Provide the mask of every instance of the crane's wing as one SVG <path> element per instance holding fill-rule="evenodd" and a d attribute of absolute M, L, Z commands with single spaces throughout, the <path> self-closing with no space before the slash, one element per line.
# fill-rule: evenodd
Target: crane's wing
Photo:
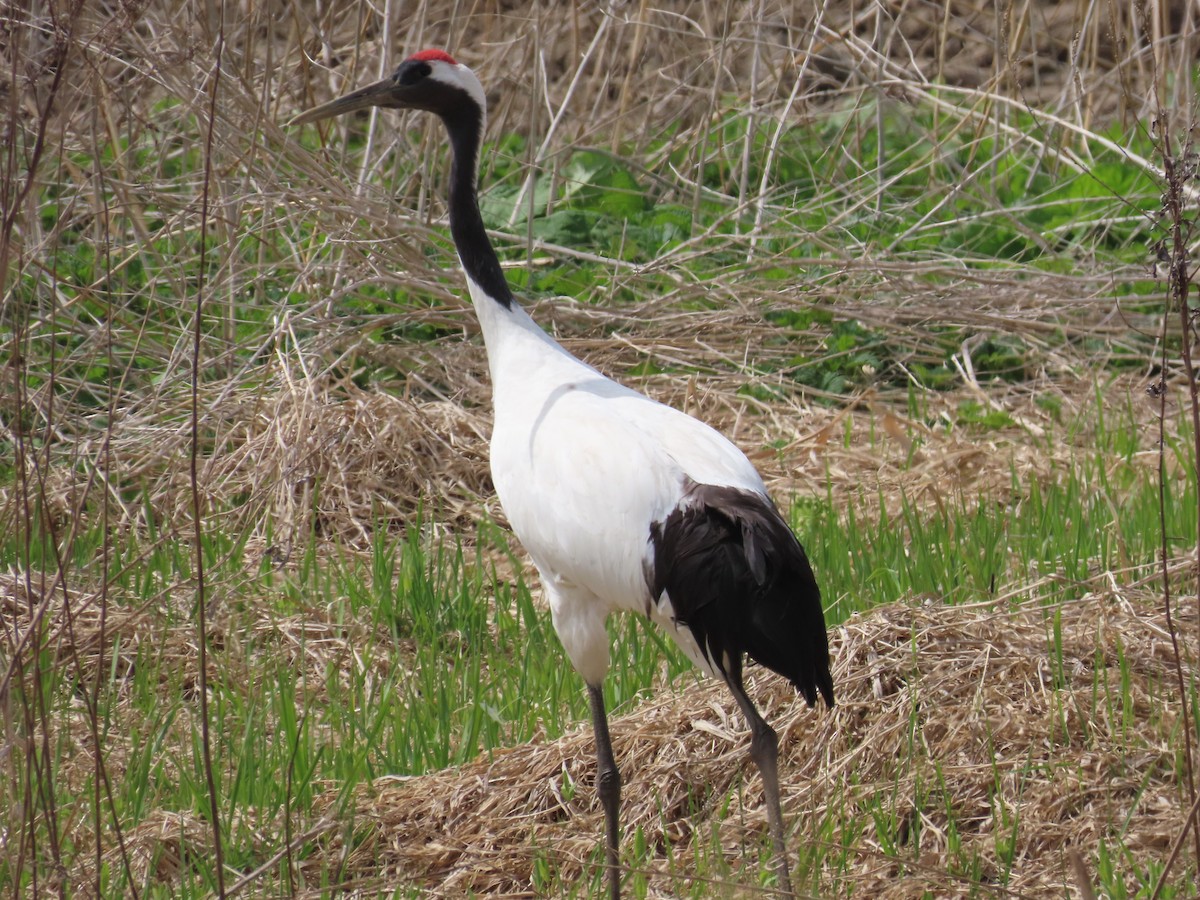
<path fill-rule="evenodd" d="M 819 692 L 828 706 L 834 704 L 828 645 L 820 593 L 804 550 L 769 499 L 762 493 L 724 486 L 692 484 L 683 502 L 652 529 L 654 559 L 652 593 L 657 597 L 666 594 L 679 621 L 688 627 L 715 669 L 740 680 L 742 653 L 790 679 L 811 706 Z"/>

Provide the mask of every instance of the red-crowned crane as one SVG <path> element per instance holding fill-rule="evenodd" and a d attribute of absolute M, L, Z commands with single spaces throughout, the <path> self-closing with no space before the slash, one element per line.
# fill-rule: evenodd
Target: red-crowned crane
<path fill-rule="evenodd" d="M 606 858 L 611 898 L 619 897 L 619 773 L 613 756 L 602 691 L 610 654 L 606 622 L 610 613 L 625 610 L 643 614 L 665 629 L 699 668 L 725 681 L 750 725 L 752 757 L 761 772 L 780 889 L 791 894 L 777 771 L 777 737 L 744 691 L 742 676 L 744 655 L 788 678 L 811 707 L 818 693 L 832 707 L 833 687 L 820 593 L 805 552 L 767 494 L 763 481 L 742 452 L 708 425 L 619 384 L 577 359 L 550 337 L 515 303 L 477 207 L 477 172 L 486 116 L 485 94 L 477 77 L 443 50 L 425 50 L 406 59 L 390 77 L 298 115 L 290 124 L 302 124 L 372 107 L 426 110 L 442 118 L 453 151 L 448 204 L 450 227 L 485 342 L 493 388 L 494 424 L 490 447 L 492 477 L 508 521 L 538 569 L 562 646 L 588 688 L 598 761 L 597 791 L 606 817 Z"/>

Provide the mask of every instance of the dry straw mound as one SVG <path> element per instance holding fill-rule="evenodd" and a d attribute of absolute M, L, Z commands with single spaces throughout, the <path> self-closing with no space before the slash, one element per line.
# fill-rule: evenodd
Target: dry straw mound
<path fill-rule="evenodd" d="M 1171 645 L 1157 613 L 1117 592 L 1091 594 L 1056 611 L 1031 605 L 1008 610 L 901 603 L 852 618 L 832 633 L 838 705 L 833 712 L 809 711 L 780 678 L 757 671 L 751 692 L 781 735 L 783 803 L 796 851 L 817 840 L 844 846 L 846 855 L 822 853 L 825 869 L 803 875 L 815 895 L 839 893 L 838 883 L 853 884 L 854 895 L 902 897 L 969 895 L 990 884 L 1001 894 L 1058 896 L 1075 888 L 1067 853 L 1077 848 L 1094 864 L 1095 848 L 1119 834 L 1142 865 L 1163 860 L 1178 829 L 1178 706 L 1172 699 Z M 300 870 L 328 871 L 330 857 L 342 858 L 346 882 L 373 889 L 413 881 L 437 896 L 489 895 L 530 896 L 535 858 L 550 858 L 565 876 L 595 868 L 603 818 L 593 792 L 593 739 L 586 728 L 552 743 L 518 746 L 459 769 L 404 780 L 382 779 L 347 802 L 331 789 L 321 857 L 298 862 Z M 759 780 L 747 756 L 748 733 L 726 690 L 716 682 L 684 680 L 674 696 L 661 697 L 613 721 L 615 749 L 623 773 L 626 838 L 640 827 L 652 852 L 645 868 L 652 896 L 672 896 L 687 887 L 686 864 L 667 862 L 690 859 L 693 842 L 703 848 L 714 829 L 732 872 L 732 884 L 712 886 L 714 896 L 734 895 L 755 874 L 766 825 Z M 881 814 L 865 833 L 847 833 L 843 823 L 864 821 L 876 807 Z M 354 846 L 345 846 L 347 815 L 354 817 Z M 900 798 L 885 815 L 879 797 Z"/>
<path fill-rule="evenodd" d="M 1075 889 L 1069 853 L 1076 848 L 1094 873 L 1100 846 L 1123 846 L 1139 867 L 1162 864 L 1177 833 L 1184 790 L 1180 769 L 1180 714 L 1169 638 L 1151 591 L 1116 587 L 1107 575 L 1093 592 L 1058 605 L 960 606 L 912 601 L 857 614 L 830 632 L 838 706 L 809 711 L 782 679 L 752 667 L 750 692 L 781 736 L 783 803 L 803 881 L 815 896 L 870 892 L 892 897 L 974 895 L 983 890 L 1039 897 Z M 420 777 L 379 779 L 348 796 L 338 783 L 319 786 L 311 810 L 282 824 L 278 813 L 239 807 L 230 825 L 241 852 L 263 863 L 241 877 L 254 895 L 282 889 L 284 827 L 304 854 L 290 860 L 291 884 L 301 890 L 336 872 L 342 884 L 365 895 L 411 883 L 434 896 L 536 896 L 540 864 L 567 880 L 596 871 L 602 815 L 594 795 L 594 750 L 590 728 L 502 750 L 470 764 Z M 748 733 L 726 689 L 716 682 L 684 677 L 655 698 L 613 720 L 614 744 L 625 780 L 623 808 L 627 853 L 640 829 L 649 853 L 635 865 L 656 898 L 691 891 L 692 856 L 719 854 L 725 862 L 712 896 L 741 896 L 768 860 L 759 776 L 747 757 Z M 266 611 L 239 635 L 217 620 L 225 647 L 209 679 L 240 678 L 238 641 L 272 641 L 293 653 L 280 675 L 318 683 L 380 637 L 351 622 L 322 621 L 320 609 L 285 621 Z M 137 885 L 171 888 L 211 856 L 211 831 L 193 811 L 152 809 L 104 852 L 109 865 L 128 865 Z M 31 610 L 43 606 L 58 669 L 91 680 L 99 658 L 97 605 L 77 597 L 67 624 L 61 590 L 7 575 L 0 580 L 0 612 L 9 646 L 17 646 L 29 635 Z M 108 613 L 106 639 L 122 653 L 101 662 L 127 678 L 135 661 L 151 651 L 184 671 L 195 669 L 194 633 L 185 620 L 170 628 L 163 623 L 170 596 L 149 608 Z M 58 777 L 84 785 L 92 772 L 86 718 L 78 709 L 58 738 L 71 761 Z M 134 749 L 115 733 L 108 742 L 107 765 L 116 778 Z M 1196 658 L 1195 617 L 1189 603 L 1183 612 L 1184 656 Z M 92 858 L 83 853 L 69 883 L 89 884 Z M 346 737 L 325 732 L 322 742 Z"/>
<path fill-rule="evenodd" d="M 238 424 L 245 439 L 210 461 L 205 480 L 219 489 L 218 498 L 226 503 L 238 495 L 251 496 L 264 506 L 286 543 L 303 547 L 314 537 L 368 545 L 376 529 L 402 529 L 415 520 L 422 498 L 443 498 L 438 519 L 464 526 L 479 516 L 479 498 L 492 493 L 484 464 L 487 425 L 480 414 L 448 401 L 413 401 L 349 388 L 337 396 L 315 389 L 311 382 L 291 383 Z"/>

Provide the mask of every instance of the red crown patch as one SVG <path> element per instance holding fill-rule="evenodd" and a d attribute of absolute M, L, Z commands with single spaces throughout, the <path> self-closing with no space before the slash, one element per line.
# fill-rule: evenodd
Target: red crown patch
<path fill-rule="evenodd" d="M 453 65 L 457 65 L 456 60 L 444 50 L 436 49 L 427 49 L 414 54 L 409 59 L 428 62 L 433 61 L 442 61 Z"/>

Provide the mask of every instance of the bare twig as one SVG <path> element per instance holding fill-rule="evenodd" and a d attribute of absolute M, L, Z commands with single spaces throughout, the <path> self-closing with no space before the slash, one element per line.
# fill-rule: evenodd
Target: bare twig
<path fill-rule="evenodd" d="M 191 444 L 189 458 L 189 482 L 193 525 L 198 657 L 198 686 L 203 763 L 214 849 L 214 870 L 218 897 L 225 898 L 223 847 L 219 799 L 213 767 L 209 709 L 207 662 L 208 641 L 203 512 L 199 476 L 199 463 L 201 452 L 200 423 L 201 418 L 200 405 L 201 363 L 203 340 L 205 275 L 207 271 L 208 226 L 213 169 L 214 139 L 224 46 L 224 2 L 219 5 L 219 19 L 214 57 L 216 65 L 208 82 L 209 97 L 200 216 L 199 260 L 193 322 L 191 374 Z"/>
<path fill-rule="evenodd" d="M 1193 442 L 1193 482 L 1200 488 L 1200 396 L 1192 354 L 1195 340 L 1194 313 L 1189 303 L 1192 279 L 1189 250 L 1192 221 L 1188 200 L 1192 197 L 1191 186 L 1197 171 L 1190 126 L 1178 127 L 1162 101 L 1158 50 L 1151 57 L 1156 111 L 1152 132 L 1156 137 L 1161 158 L 1164 189 L 1162 215 L 1166 222 L 1167 236 L 1156 245 L 1157 256 L 1167 264 L 1166 305 L 1160 341 L 1160 375 L 1156 391 L 1159 403 L 1159 503 L 1163 576 L 1163 605 L 1174 657 L 1174 672 L 1181 705 L 1186 785 L 1191 807 L 1180 834 L 1191 828 L 1196 864 L 1200 867 L 1200 825 L 1196 822 L 1197 804 L 1192 724 L 1196 713 L 1189 702 L 1188 684 L 1192 681 L 1185 671 L 1172 604 L 1170 582 L 1166 570 L 1167 543 L 1166 506 L 1166 381 L 1169 360 L 1167 324 L 1173 310 L 1178 316 L 1183 367 L 1188 386 Z M 1193 550 L 1193 580 L 1200 598 L 1200 535 L 1198 531 Z M 1143 26 L 1147 33 L 1158 26 L 1158 19 L 1141 5 Z M 1168 868 L 1160 879 L 1156 892 L 1162 888 Z"/>

